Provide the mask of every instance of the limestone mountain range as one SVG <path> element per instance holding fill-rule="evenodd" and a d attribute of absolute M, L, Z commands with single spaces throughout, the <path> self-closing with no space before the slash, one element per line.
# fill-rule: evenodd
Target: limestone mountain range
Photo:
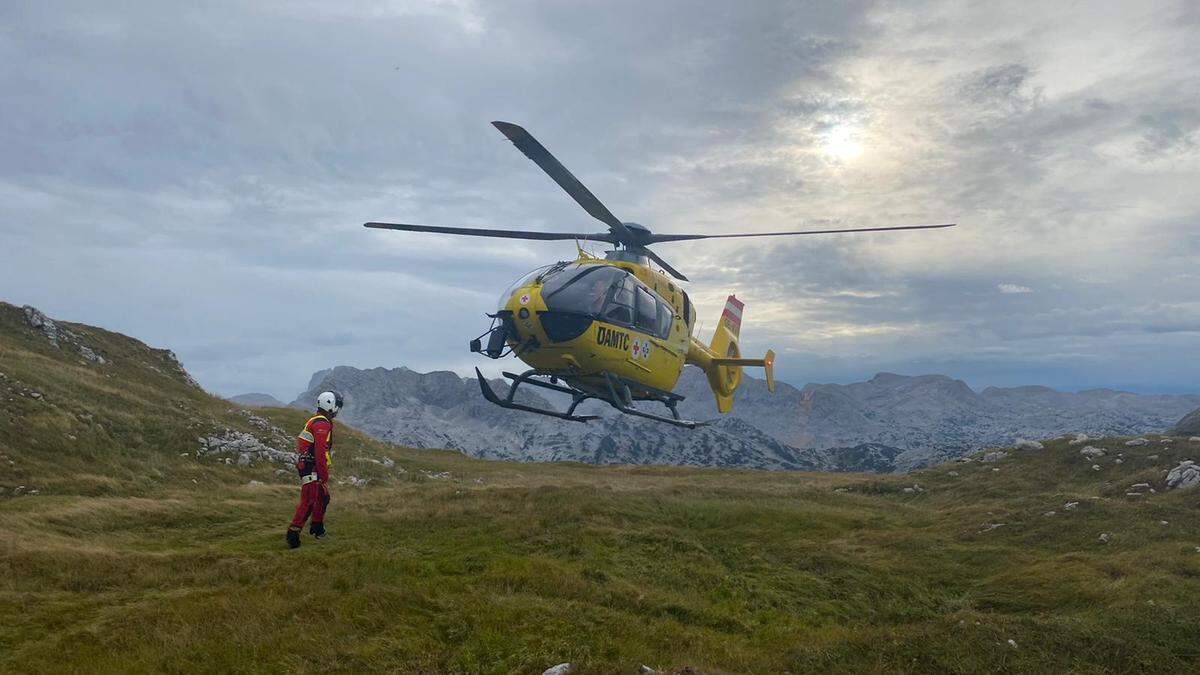
<path fill-rule="evenodd" d="M 593 463 L 660 464 L 810 470 L 904 471 L 962 455 L 985 446 L 1011 444 L 1015 438 L 1044 438 L 1080 433 L 1096 436 L 1135 435 L 1161 431 L 1200 406 L 1200 395 L 1146 395 L 1101 388 L 1073 393 L 1037 386 L 973 390 L 964 382 L 942 375 L 908 376 L 882 372 L 867 381 L 848 384 L 807 384 L 801 389 L 779 381 L 774 395 L 767 392 L 764 381 L 747 376 L 738 392 L 733 413 L 719 416 L 702 372 L 687 367 L 675 390 L 687 396 L 679 411 L 686 417 L 713 421 L 707 426 L 692 431 L 617 414 L 601 403 L 588 403 L 603 418 L 585 425 L 495 407 L 481 398 L 477 382 L 443 370 L 423 374 L 404 367 L 364 369 L 341 366 L 315 373 L 308 387 L 290 405 L 309 408 L 319 391 L 334 388 L 346 395 L 345 421 L 382 440 L 415 447 L 455 449 L 475 457 L 529 461 L 577 461 Z M 562 405 L 531 391 L 521 393 L 526 401 L 544 405 Z M 494 380 L 492 387 L 502 393 L 507 383 Z"/>

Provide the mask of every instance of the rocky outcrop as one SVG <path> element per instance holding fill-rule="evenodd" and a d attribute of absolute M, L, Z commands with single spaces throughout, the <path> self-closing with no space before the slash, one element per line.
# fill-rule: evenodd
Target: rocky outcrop
<path fill-rule="evenodd" d="M 36 308 L 27 305 L 22 308 L 26 321 L 30 327 L 40 332 L 54 346 L 61 349 L 65 343 L 74 348 L 84 360 L 91 363 L 103 365 L 108 361 L 88 345 L 83 342 L 79 335 L 58 324 Z"/>
<path fill-rule="evenodd" d="M 197 457 L 221 456 L 227 464 L 235 463 L 240 466 L 252 466 L 258 462 L 267 462 L 293 465 L 299 456 L 294 452 L 282 451 L 268 445 L 251 434 L 226 428 L 221 434 L 198 438 L 199 447 Z"/>
<path fill-rule="evenodd" d="M 1169 472 L 1166 479 L 1166 484 L 1169 489 L 1188 489 L 1200 485 L 1200 468 L 1191 460 L 1184 460 L 1176 467 Z"/>

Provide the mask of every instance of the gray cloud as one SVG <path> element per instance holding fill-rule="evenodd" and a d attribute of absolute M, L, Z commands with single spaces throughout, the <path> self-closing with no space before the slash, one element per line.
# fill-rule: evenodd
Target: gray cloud
<path fill-rule="evenodd" d="M 880 369 L 946 372 L 977 384 L 1039 382 L 1067 387 L 1109 384 L 1148 389 L 1190 389 L 1200 374 L 1196 257 L 1200 252 L 1199 49 L 1194 41 L 1195 8 L 1184 2 L 1099 5 L 1088 11 L 1031 4 L 1018 10 L 947 2 L 729 5 L 699 11 L 691 3 L 462 3 L 219 3 L 181 9 L 156 3 L 11 4 L 0 9 L 0 145 L 0 241 L 13 255 L 0 272 L 3 299 L 36 304 L 58 316 L 106 325 L 175 349 L 205 385 L 224 394 L 263 389 L 287 398 L 304 386 L 311 371 L 339 363 L 467 370 L 477 362 L 464 351 L 502 287 L 527 269 L 571 253 L 570 247 L 362 231 L 365 219 L 565 230 L 599 227 L 486 124 L 493 118 L 524 123 L 622 217 L 664 231 L 764 230 L 802 226 L 960 221 L 958 231 L 662 246 L 660 252 L 698 281 L 689 287 L 710 327 L 728 291 L 747 301 L 746 349 L 777 348 L 784 379 L 847 381 Z"/>

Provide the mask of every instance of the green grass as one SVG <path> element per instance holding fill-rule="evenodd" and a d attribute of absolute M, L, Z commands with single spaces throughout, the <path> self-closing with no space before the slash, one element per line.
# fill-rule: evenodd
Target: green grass
<path fill-rule="evenodd" d="M 567 660 L 584 673 L 634 672 L 638 665 L 706 672 L 1188 672 L 1200 665 L 1200 547 L 1199 493 L 1162 492 L 1162 469 L 1200 454 L 1200 443 L 1127 447 L 1113 439 L 1097 473 L 1063 440 L 992 463 L 951 464 L 904 477 L 486 462 L 383 445 L 347 430 L 340 434 L 333 473 L 371 477 L 367 488 L 334 485 L 328 539 L 286 551 L 281 537 L 299 491 L 291 476 L 276 477 L 273 466 L 238 468 L 195 456 L 196 436 L 227 428 L 257 432 L 234 407 L 187 386 L 153 350 L 121 336 L 75 325 L 112 363 L 88 366 L 26 329 L 17 311 L 0 304 L 0 469 L 0 609 L 0 671 L 355 671 L 533 673 Z M 271 410 L 261 413 L 292 434 L 305 419 L 301 411 Z M 1153 483 L 1159 494 L 1127 499 L 1127 485 Z M 392 471 L 357 458 L 395 459 Z M 17 484 L 40 494 L 10 497 Z M 41 401 L 19 394 L 29 388 L 44 394 Z M 450 478 L 428 478 L 422 471 L 451 473 Z M 903 493 L 915 481 L 925 492 Z"/>

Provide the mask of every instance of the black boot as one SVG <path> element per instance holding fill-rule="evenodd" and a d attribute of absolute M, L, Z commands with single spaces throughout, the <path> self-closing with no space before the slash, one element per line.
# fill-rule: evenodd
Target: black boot
<path fill-rule="evenodd" d="M 320 539 L 326 535 L 325 528 L 323 523 L 314 523 L 316 522 L 310 524 L 310 534 L 316 538 Z"/>
<path fill-rule="evenodd" d="M 288 528 L 286 535 L 286 541 L 290 549 L 295 549 L 299 547 L 301 543 L 300 541 L 299 530 Z"/>

